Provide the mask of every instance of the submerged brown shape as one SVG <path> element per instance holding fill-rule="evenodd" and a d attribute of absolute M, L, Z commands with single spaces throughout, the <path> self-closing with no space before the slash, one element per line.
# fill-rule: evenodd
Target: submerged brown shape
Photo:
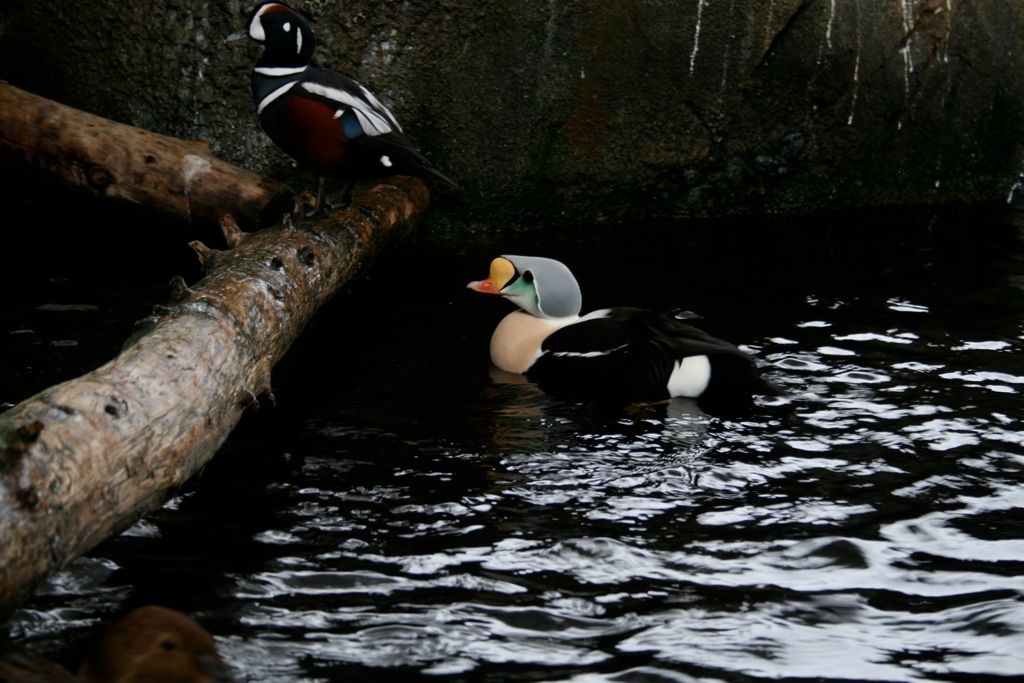
<path fill-rule="evenodd" d="M 90 653 L 79 671 L 79 679 L 84 683 L 226 683 L 234 680 L 216 649 L 213 637 L 198 623 L 183 613 L 159 606 L 145 606 L 132 611 L 107 629 L 97 645 Z"/>

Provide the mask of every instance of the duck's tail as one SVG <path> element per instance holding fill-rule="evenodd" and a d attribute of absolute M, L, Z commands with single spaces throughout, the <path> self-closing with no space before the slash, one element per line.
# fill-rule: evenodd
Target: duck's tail
<path fill-rule="evenodd" d="M 426 162 L 423 166 L 424 175 L 439 182 L 451 190 L 457 191 L 461 191 L 462 188 L 452 179 L 438 170 L 430 164 Z"/>

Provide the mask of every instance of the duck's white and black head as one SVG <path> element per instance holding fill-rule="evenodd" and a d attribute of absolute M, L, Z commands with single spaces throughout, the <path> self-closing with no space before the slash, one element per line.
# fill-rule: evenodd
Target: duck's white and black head
<path fill-rule="evenodd" d="M 253 98 L 260 124 L 271 140 L 301 166 L 316 173 L 321 179 L 316 206 L 320 208 L 324 190 L 323 178 L 328 177 L 352 181 L 396 175 L 414 175 L 434 178 L 453 189 L 458 187 L 453 181 L 433 167 L 405 136 L 393 113 L 367 88 L 344 74 L 310 65 L 317 44 L 310 23 L 304 15 L 282 2 L 261 2 L 254 7 L 244 29 L 227 38 L 232 41 L 248 38 L 263 45 L 263 52 L 252 72 L 251 82 Z"/>
<path fill-rule="evenodd" d="M 264 2 L 255 6 L 250 15 L 246 29 L 230 36 L 229 39 L 239 39 L 248 37 L 264 46 L 264 52 L 256 67 L 257 73 L 271 72 L 264 75 L 284 75 L 280 72 L 300 69 L 309 65 L 316 46 L 315 38 L 309 22 L 302 14 L 286 4 L 277 2 Z"/>
<path fill-rule="evenodd" d="M 488 278 L 467 285 L 476 292 L 503 296 L 520 307 L 501 321 L 491 337 L 491 361 L 504 371 L 527 374 L 542 385 L 584 395 L 634 400 L 652 400 L 673 397 L 690 397 L 721 404 L 737 401 L 749 403 L 751 393 L 772 393 L 760 378 L 751 358 L 732 344 L 712 336 L 695 324 L 695 318 L 634 308 L 601 309 L 580 317 L 582 295 L 576 279 L 565 265 L 550 258 L 505 255 L 492 261 Z"/>

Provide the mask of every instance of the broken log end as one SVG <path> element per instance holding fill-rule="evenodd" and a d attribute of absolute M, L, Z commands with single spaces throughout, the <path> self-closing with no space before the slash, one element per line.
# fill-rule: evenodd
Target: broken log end
<path fill-rule="evenodd" d="M 187 284 L 183 277 L 179 275 L 172 278 L 169 283 L 170 295 L 170 299 L 172 303 L 180 303 L 188 299 L 194 292 Z"/>
<path fill-rule="evenodd" d="M 242 230 L 232 214 L 224 214 L 218 221 L 228 247 L 233 248 L 237 246 L 247 237 L 247 233 Z"/>
<path fill-rule="evenodd" d="M 189 245 L 197 255 L 201 265 L 208 270 L 213 267 L 217 258 L 221 251 L 209 247 L 199 240 L 189 241 Z"/>

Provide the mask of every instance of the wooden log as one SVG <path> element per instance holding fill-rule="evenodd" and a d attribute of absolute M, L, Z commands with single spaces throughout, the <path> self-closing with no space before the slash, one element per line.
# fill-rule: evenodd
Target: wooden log
<path fill-rule="evenodd" d="M 128 525 L 159 503 L 211 458 L 240 418 L 244 408 L 270 392 L 270 371 L 318 308 L 376 254 L 386 241 L 408 230 L 422 214 L 428 201 L 427 190 L 419 180 L 396 178 L 361 195 L 353 207 L 310 224 L 283 226 L 245 235 L 229 217 L 223 221 L 225 238 L 237 246 L 221 252 L 193 242 L 209 272 L 193 289 L 178 281 L 174 289 L 176 301 L 152 321 L 152 329 L 132 341 L 119 357 L 95 371 L 38 393 L 0 416 L 0 605 L 11 605 L 25 595 L 37 581 Z"/>
<path fill-rule="evenodd" d="M 352 207 L 317 220 L 244 234 L 230 217 L 221 221 L 225 239 L 233 248 L 221 252 L 193 242 L 208 274 L 192 288 L 180 280 L 172 284 L 173 302 L 151 320 L 151 328 L 131 340 L 116 359 L 86 375 L 40 392 L 0 416 L 0 613 L 18 604 L 37 582 L 157 506 L 213 456 L 249 405 L 271 390 L 270 372 L 315 312 L 335 292 L 371 260 L 384 244 L 408 231 L 424 213 L 430 196 L 420 180 L 394 177 L 356 196 Z"/>
<path fill-rule="evenodd" d="M 111 121 L 27 92 L 0 81 L 0 162 L 24 164 L 40 170 L 66 185 L 87 190 L 100 196 L 150 208 L 192 222 L 216 222 L 224 212 L 232 212 L 243 227 L 256 228 L 272 223 L 291 207 L 292 192 L 286 185 L 231 165 L 213 156 L 207 143 L 195 140 L 182 140 Z"/>

